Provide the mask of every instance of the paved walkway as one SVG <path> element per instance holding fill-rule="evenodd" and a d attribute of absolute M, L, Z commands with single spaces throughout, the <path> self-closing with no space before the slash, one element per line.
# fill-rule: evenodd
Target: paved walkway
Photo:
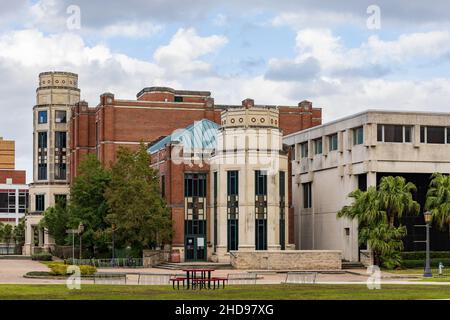
<path fill-rule="evenodd" d="M 66 280 L 33 279 L 25 278 L 22 276 L 31 271 L 48 271 L 47 267 L 39 262 L 28 260 L 0 260 L 0 284 L 65 284 Z M 319 273 L 317 279 L 317 283 L 326 284 L 366 284 L 368 277 L 365 269 L 357 269 L 349 272 L 341 273 Z M 180 274 L 184 273 L 180 270 L 168 270 L 152 268 L 122 268 L 118 269 L 104 268 L 100 268 L 98 272 L 110 272 L 127 273 L 127 284 L 137 284 L 138 273 Z M 435 285 L 450 285 L 450 282 L 433 282 L 413 281 L 406 276 L 383 273 L 382 284 L 409 284 L 422 285 L 426 284 Z M 285 281 L 286 274 L 273 272 L 269 272 L 266 270 L 253 270 L 263 279 L 258 279 L 258 284 L 279 284 Z M 243 270 L 216 270 L 213 275 L 224 277 L 231 273 L 243 273 L 248 272 Z M 87 280 L 83 280 L 83 283 L 89 284 L 94 282 Z"/>

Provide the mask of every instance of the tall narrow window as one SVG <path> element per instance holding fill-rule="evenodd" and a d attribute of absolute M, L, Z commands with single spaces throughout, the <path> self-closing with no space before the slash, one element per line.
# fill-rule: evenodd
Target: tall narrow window
<path fill-rule="evenodd" d="M 315 155 L 322 154 L 322 138 L 320 138 L 315 140 L 314 141 L 314 153 L 317 154 Z"/>
<path fill-rule="evenodd" d="M 166 182 L 165 175 L 161 175 L 161 197 L 164 198 L 165 198 L 165 196 Z"/>
<path fill-rule="evenodd" d="M 338 149 L 338 133 L 331 135 L 328 137 L 329 141 L 329 151 L 334 151 Z"/>
<path fill-rule="evenodd" d="M 364 143 L 364 132 L 363 127 L 360 127 L 353 129 L 353 144 L 355 145 L 359 145 Z"/>
<path fill-rule="evenodd" d="M 206 245 L 206 237 L 207 233 L 206 226 L 206 192 L 207 188 L 206 183 L 206 174 L 202 173 L 190 173 L 185 175 L 184 185 L 185 195 L 185 259 L 188 261 L 203 261 L 207 258 Z"/>
<path fill-rule="evenodd" d="M 67 144 L 67 132 L 61 132 L 57 131 L 55 134 L 55 180 L 65 180 L 67 177 L 67 169 L 66 160 L 67 150 L 66 152 Z"/>
<path fill-rule="evenodd" d="M 255 171 L 255 250 L 267 250 L 267 171 Z"/>
<path fill-rule="evenodd" d="M 301 157 L 303 158 L 307 158 L 308 156 L 308 142 L 307 142 L 300 144 L 301 153 Z"/>
<path fill-rule="evenodd" d="M 218 251 L 217 250 L 217 248 L 218 234 L 217 236 L 218 230 L 218 224 L 217 226 L 218 220 L 218 183 L 217 179 L 218 177 L 218 173 L 214 171 L 213 176 L 213 205 L 214 225 L 214 235 L 213 240 L 214 238 L 214 252 Z"/>
<path fill-rule="evenodd" d="M 36 195 L 35 198 L 35 207 L 37 212 L 43 212 L 45 209 L 45 195 Z"/>
<path fill-rule="evenodd" d="M 38 180 L 46 180 L 47 178 L 47 132 L 38 132 L 38 150 L 37 155 L 38 159 Z"/>
<path fill-rule="evenodd" d="M 279 238 L 280 246 L 281 250 L 285 250 L 285 245 L 286 239 L 285 232 L 286 222 L 285 224 L 286 218 L 286 210 L 285 212 L 286 198 L 285 177 L 286 176 L 284 171 L 280 171 L 279 174 L 279 196 L 280 200 L 279 205 L 279 212 L 280 216 L 279 227 Z"/>
<path fill-rule="evenodd" d="M 312 183 L 310 182 L 308 183 L 304 183 L 302 184 L 303 192 L 303 208 L 307 209 L 308 208 L 312 208 Z"/>
<path fill-rule="evenodd" d="M 227 251 L 233 251 L 238 250 L 239 242 L 239 171 L 228 171 L 227 174 Z"/>
<path fill-rule="evenodd" d="M 55 203 L 60 206 L 64 208 L 66 207 L 67 203 L 67 195 L 63 194 L 56 194 L 55 197 Z"/>

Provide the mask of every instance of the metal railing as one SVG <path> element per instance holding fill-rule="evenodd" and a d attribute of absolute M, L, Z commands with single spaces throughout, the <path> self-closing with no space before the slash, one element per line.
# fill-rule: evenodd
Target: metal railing
<path fill-rule="evenodd" d="M 317 276 L 317 272 L 288 272 L 286 276 L 285 284 L 313 284 L 316 282 Z"/>
<path fill-rule="evenodd" d="M 89 265 L 94 266 L 98 268 L 143 268 L 143 258 L 116 258 L 114 259 L 67 259 L 65 264 L 78 265 Z"/>
<path fill-rule="evenodd" d="M 236 273 L 234 274 L 228 274 L 227 278 L 228 280 L 228 284 L 256 284 L 257 280 L 257 274 L 255 273 Z"/>

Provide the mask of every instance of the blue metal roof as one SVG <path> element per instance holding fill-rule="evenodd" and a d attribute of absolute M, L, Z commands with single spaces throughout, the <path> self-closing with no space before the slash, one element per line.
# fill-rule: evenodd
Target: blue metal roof
<path fill-rule="evenodd" d="M 183 129 L 179 129 L 170 135 L 162 139 L 147 149 L 148 153 L 153 153 L 163 148 L 168 144 L 175 142 L 183 144 L 184 150 L 201 151 L 213 151 L 216 147 L 216 138 L 218 130 L 220 126 L 214 122 L 207 119 L 203 119 Z"/>

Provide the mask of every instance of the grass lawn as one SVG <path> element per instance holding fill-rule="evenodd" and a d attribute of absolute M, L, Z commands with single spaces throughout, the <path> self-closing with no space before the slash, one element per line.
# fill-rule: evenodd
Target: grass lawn
<path fill-rule="evenodd" d="M 0 285 L 0 300 L 13 300 L 26 299 L 37 300 L 42 299 L 75 300 L 128 299 L 139 300 L 143 299 L 152 300 L 200 300 L 204 299 L 217 300 L 237 300 L 246 299 L 257 300 L 274 299 L 305 300 L 338 299 L 343 300 L 358 299 L 367 299 L 372 300 L 381 299 L 385 300 L 392 299 L 441 299 L 450 298 L 450 286 L 430 285 L 382 285 L 381 290 L 368 290 L 365 285 L 259 285 L 229 286 L 221 290 L 183 291 L 174 290 L 169 286 L 130 286 L 120 285 L 116 286 L 108 285 L 82 285 L 81 290 L 69 290 L 63 285 Z"/>

